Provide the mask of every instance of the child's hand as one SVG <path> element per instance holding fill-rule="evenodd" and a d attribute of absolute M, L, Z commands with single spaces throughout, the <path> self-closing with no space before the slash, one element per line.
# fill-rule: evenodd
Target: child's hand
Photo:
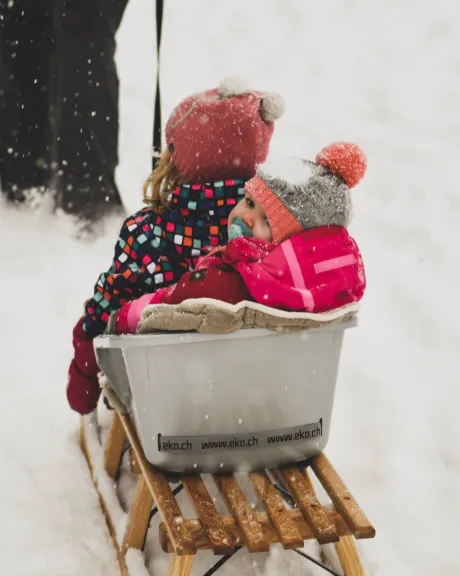
<path fill-rule="evenodd" d="M 100 389 L 97 375 L 93 376 L 88 376 L 81 373 L 74 358 L 69 368 L 69 377 L 67 387 L 67 397 L 70 407 L 75 411 L 83 415 L 95 411 L 100 394 Z"/>
<path fill-rule="evenodd" d="M 74 357 L 70 365 L 68 374 L 67 397 L 70 407 L 74 410 L 81 414 L 86 414 L 91 412 L 96 408 L 98 399 L 100 395 L 100 389 L 98 379 L 99 368 L 96 361 L 93 345 L 93 340 L 87 335 L 83 329 L 83 318 L 81 318 L 73 330 L 73 335 Z"/>

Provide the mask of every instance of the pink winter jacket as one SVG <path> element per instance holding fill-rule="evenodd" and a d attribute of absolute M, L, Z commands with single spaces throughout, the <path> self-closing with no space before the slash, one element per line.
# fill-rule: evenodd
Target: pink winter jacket
<path fill-rule="evenodd" d="M 235 257 L 232 263 L 241 275 L 254 300 L 270 307 L 287 310 L 317 313 L 335 309 L 349 303 L 359 301 L 364 294 L 366 283 L 364 264 L 358 247 L 345 228 L 337 226 L 329 226 L 311 229 L 297 234 L 273 248 L 267 256 L 259 261 L 252 262 L 243 258 Z"/>
<path fill-rule="evenodd" d="M 185 274 L 179 283 L 144 296 L 123 306 L 117 313 L 115 327 L 116 333 L 134 333 L 145 306 L 152 304 L 177 304 L 187 299 L 204 297 L 217 299 L 234 304 L 243 300 L 253 300 L 270 307 L 290 311 L 325 312 L 362 299 L 366 284 L 364 266 L 358 247 L 345 228 L 337 226 L 317 228 L 302 232 L 279 244 L 265 242 L 246 237 L 239 237 L 199 260 L 195 271 Z"/>

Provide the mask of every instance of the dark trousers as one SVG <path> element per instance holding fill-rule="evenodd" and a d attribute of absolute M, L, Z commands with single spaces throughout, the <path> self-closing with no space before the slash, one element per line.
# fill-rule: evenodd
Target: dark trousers
<path fill-rule="evenodd" d="M 114 58 L 116 33 L 128 0 L 0 0 L 0 175 L 3 192 L 13 201 L 22 201 L 23 191 L 31 188 L 52 189 L 55 194 L 56 204 L 67 212 L 91 219 L 97 218 L 115 207 L 121 207 L 121 200 L 114 178 L 114 172 L 118 162 L 118 79 Z"/>

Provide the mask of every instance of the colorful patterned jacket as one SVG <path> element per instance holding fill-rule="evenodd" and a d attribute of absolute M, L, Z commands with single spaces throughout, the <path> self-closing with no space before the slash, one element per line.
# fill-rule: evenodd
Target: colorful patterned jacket
<path fill-rule="evenodd" d="M 123 304 L 144 294 L 154 292 L 161 288 L 176 283 L 184 273 L 193 268 L 196 258 L 201 256 L 205 247 L 226 244 L 228 215 L 244 194 L 244 180 L 227 180 L 209 185 L 184 185 L 173 191 L 170 208 L 161 215 L 155 214 L 151 208 L 145 208 L 127 219 L 123 225 L 115 249 L 115 253 L 112 265 L 106 273 L 101 274 L 95 286 L 95 292 L 92 298 L 86 302 L 85 309 L 86 313 L 83 328 L 92 339 L 104 331 L 111 312 L 120 308 Z"/>
<path fill-rule="evenodd" d="M 67 395 L 70 406 L 79 413 L 88 413 L 95 409 L 100 393 L 97 377 L 98 369 L 92 343 L 93 338 L 104 332 L 110 313 L 129 301 L 178 282 L 182 275 L 193 267 L 197 258 L 201 256 L 208 246 L 216 246 L 227 243 L 227 231 L 228 215 L 244 194 L 244 180 L 227 180 L 204 185 L 183 185 L 172 192 L 170 208 L 161 215 L 155 214 L 151 208 L 145 208 L 127 219 L 124 223 L 117 241 L 112 265 L 106 273 L 101 274 L 96 284 L 93 297 L 85 303 L 85 316 L 80 319 L 73 331 L 74 357 L 69 368 Z"/>

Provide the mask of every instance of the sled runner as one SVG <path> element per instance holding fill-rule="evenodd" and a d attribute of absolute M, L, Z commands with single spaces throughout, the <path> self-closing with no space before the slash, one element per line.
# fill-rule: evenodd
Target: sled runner
<path fill-rule="evenodd" d="M 127 551 L 143 549 L 152 513 L 159 512 L 161 519 L 159 537 L 163 551 L 172 555 L 167 576 L 185 576 L 190 574 L 194 557 L 203 549 L 224 557 L 204 576 L 209 576 L 241 547 L 252 553 L 268 551 L 273 544 L 280 543 L 286 550 L 303 548 L 305 540 L 316 539 L 319 544 L 333 543 L 346 576 L 360 576 L 364 573 L 353 539 L 375 537 L 374 529 L 324 454 L 328 437 L 344 330 L 355 325 L 355 304 L 331 313 L 310 315 L 281 312 L 249 302 L 233 306 L 210 300 L 195 300 L 172 306 L 155 307 L 150 316 L 147 310 L 137 332 L 164 331 L 126 336 L 107 335 L 94 340 L 98 362 L 107 377 L 103 391 L 116 407 L 101 462 L 96 420 L 82 417 L 81 440 L 118 555 L 121 574 L 128 575 Z M 131 454 L 131 470 L 138 475 L 136 492 L 125 530 L 121 521 L 112 517 L 121 461 L 127 447 Z M 220 514 L 204 480 L 212 478 L 229 513 Z M 186 518 L 175 496 L 183 487 L 196 518 Z M 323 506 L 315 493 L 312 472 L 329 496 L 332 505 Z M 241 487 L 243 481 L 251 485 L 258 502 L 250 502 Z"/>

